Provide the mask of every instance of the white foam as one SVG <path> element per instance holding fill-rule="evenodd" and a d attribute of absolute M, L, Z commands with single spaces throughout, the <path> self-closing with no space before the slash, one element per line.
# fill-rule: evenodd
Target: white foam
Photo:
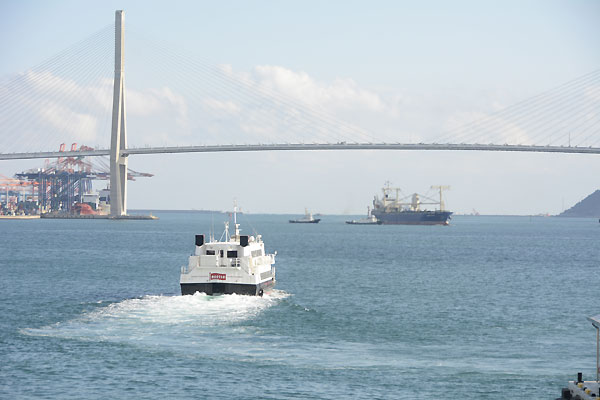
<path fill-rule="evenodd" d="M 189 296 L 148 296 L 138 299 L 129 299 L 103 306 L 72 320 L 40 328 L 23 329 L 24 334 L 39 336 L 48 336 L 83 340 L 116 342 L 165 347 L 173 349 L 187 349 L 191 344 L 208 343 L 218 337 L 243 336 L 246 332 L 242 322 L 255 318 L 264 311 L 288 296 L 286 292 L 276 290 L 262 297 L 234 295 L 209 296 L 199 293 Z"/>

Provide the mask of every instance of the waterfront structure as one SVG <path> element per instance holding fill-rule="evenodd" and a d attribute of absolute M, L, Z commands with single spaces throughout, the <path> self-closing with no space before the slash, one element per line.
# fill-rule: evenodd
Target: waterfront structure
<path fill-rule="evenodd" d="M 115 14 L 115 69 L 113 99 L 110 162 L 110 176 L 111 206 L 110 213 L 112 217 L 117 217 L 127 215 L 127 156 L 121 152 L 127 148 L 126 123 L 125 89 L 124 84 L 124 10 L 117 10 Z"/>
<path fill-rule="evenodd" d="M 589 146 L 578 144 L 572 146 L 570 130 L 568 144 L 554 145 L 555 141 L 539 141 L 528 144 L 516 143 L 502 143 L 497 137 L 489 141 L 482 141 L 479 134 L 466 140 L 459 135 L 450 138 L 444 137 L 442 142 L 424 143 L 417 143 L 378 141 L 362 136 L 349 141 L 341 136 L 327 142 L 304 143 L 298 138 L 294 138 L 286 143 L 234 144 L 219 144 L 213 145 L 129 148 L 127 144 L 126 115 L 126 103 L 124 73 L 124 12 L 118 9 L 115 14 L 115 67 L 113 87 L 111 136 L 111 145 L 109 149 L 90 149 L 81 152 L 69 151 L 63 153 L 55 151 L 0 153 L 0 160 L 5 160 L 83 156 L 110 156 L 111 196 L 115 205 L 110 212 L 115 216 L 124 216 L 127 212 L 127 181 L 126 176 L 128 157 L 133 154 L 156 154 L 202 152 L 261 151 L 336 150 L 404 150 L 419 151 L 424 150 L 530 152 L 542 152 L 588 154 L 600 154 L 600 148 L 594 144 Z M 537 116 L 554 109 L 554 103 L 580 88 L 589 78 L 590 73 L 555 89 L 558 99 L 553 96 L 537 96 L 529 100 L 510 107 L 502 111 L 507 114 L 521 117 L 521 109 L 535 104 L 540 111 L 532 114 L 532 121 L 544 121 Z M 495 118 L 487 120 L 477 121 L 476 126 L 494 125 Z M 547 130 L 550 137 L 554 138 L 558 134 L 547 129 L 546 124 L 538 123 L 537 128 Z M 579 127 L 578 136 L 584 133 L 591 127 L 574 125 Z M 572 113 L 576 118 L 589 120 L 585 114 L 581 118 Z M 561 124 L 565 126 L 573 126 L 573 124 Z M 329 118 L 317 120 L 323 122 Z M 477 132 L 481 129 L 473 129 Z"/>
<path fill-rule="evenodd" d="M 54 163 L 47 160 L 41 168 L 34 168 L 15 174 L 17 181 L 32 187 L 30 196 L 25 199 L 34 203 L 39 213 L 71 213 L 75 204 L 82 203 L 88 204 L 96 211 L 107 213 L 110 207 L 110 190 L 105 189 L 96 194 L 93 190 L 93 180 L 108 180 L 110 176 L 110 167 L 100 160 L 96 164 L 83 156 L 59 157 Z M 126 180 L 134 180 L 138 177 L 152 177 L 152 174 L 127 170 Z M 77 143 L 72 143 L 70 152 L 86 152 L 93 148 L 83 145 L 77 150 Z M 66 152 L 66 146 L 64 142 L 60 146 L 59 152 Z"/>

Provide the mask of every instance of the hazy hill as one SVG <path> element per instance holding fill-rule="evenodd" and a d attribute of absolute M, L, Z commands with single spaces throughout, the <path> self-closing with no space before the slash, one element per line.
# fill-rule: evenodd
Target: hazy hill
<path fill-rule="evenodd" d="M 600 190 L 597 190 L 591 194 L 584 199 L 562 213 L 557 216 L 562 217 L 600 217 Z"/>

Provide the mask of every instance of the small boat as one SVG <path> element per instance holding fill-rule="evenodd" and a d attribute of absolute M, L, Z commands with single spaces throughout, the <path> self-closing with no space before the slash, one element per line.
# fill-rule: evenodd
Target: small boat
<path fill-rule="evenodd" d="M 275 269 L 274 265 L 276 252 L 272 254 L 266 254 L 261 235 L 252 236 L 240 234 L 239 224 L 237 224 L 237 207 L 234 207 L 233 219 L 235 230 L 233 235 L 229 235 L 229 222 L 225 222 L 225 229 L 221 237 L 222 240 L 216 241 L 211 237 L 205 243 L 205 236 L 201 234 L 195 236 L 195 252 L 189 257 L 188 265 L 181 268 L 180 284 L 182 295 L 193 294 L 197 292 L 202 292 L 208 295 L 223 294 L 262 295 L 273 288 L 275 284 Z"/>
<path fill-rule="evenodd" d="M 369 206 L 368 208 L 367 216 L 368 217 L 357 220 L 346 221 L 346 224 L 361 225 L 381 225 L 383 221 L 379 221 L 376 217 L 371 214 L 371 210 Z"/>
<path fill-rule="evenodd" d="M 289 223 L 318 223 L 322 219 L 318 218 L 314 218 L 312 213 L 310 213 L 306 208 L 305 211 L 305 216 L 301 218 L 293 220 L 289 220 Z"/>

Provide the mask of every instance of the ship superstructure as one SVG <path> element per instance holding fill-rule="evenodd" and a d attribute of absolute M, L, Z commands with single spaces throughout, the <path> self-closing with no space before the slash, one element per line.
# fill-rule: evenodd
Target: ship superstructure
<path fill-rule="evenodd" d="M 257 295 L 261 296 L 275 285 L 275 269 L 274 265 L 276 252 L 272 254 L 266 254 L 261 235 L 252 236 L 240 234 L 239 224 L 237 224 L 236 210 L 234 210 L 234 233 L 230 236 L 229 229 L 229 222 L 225 222 L 225 229 L 219 241 L 215 241 L 211 236 L 206 243 L 204 234 L 195 235 L 195 250 L 188 260 L 188 265 L 181 268 L 180 286 L 183 295 L 201 292 L 211 295 L 216 294 L 232 294 Z"/>
<path fill-rule="evenodd" d="M 382 197 L 374 196 L 372 215 L 383 224 L 429 225 L 448 225 L 452 212 L 445 210 L 442 195 L 443 190 L 449 189 L 449 186 L 433 186 L 430 188 L 439 190 L 439 201 L 416 193 L 406 196 L 401 196 L 402 192 L 400 188 L 394 188 L 389 186 L 389 181 L 382 190 Z M 422 206 L 429 205 L 439 208 L 432 210 L 422 209 Z"/>

